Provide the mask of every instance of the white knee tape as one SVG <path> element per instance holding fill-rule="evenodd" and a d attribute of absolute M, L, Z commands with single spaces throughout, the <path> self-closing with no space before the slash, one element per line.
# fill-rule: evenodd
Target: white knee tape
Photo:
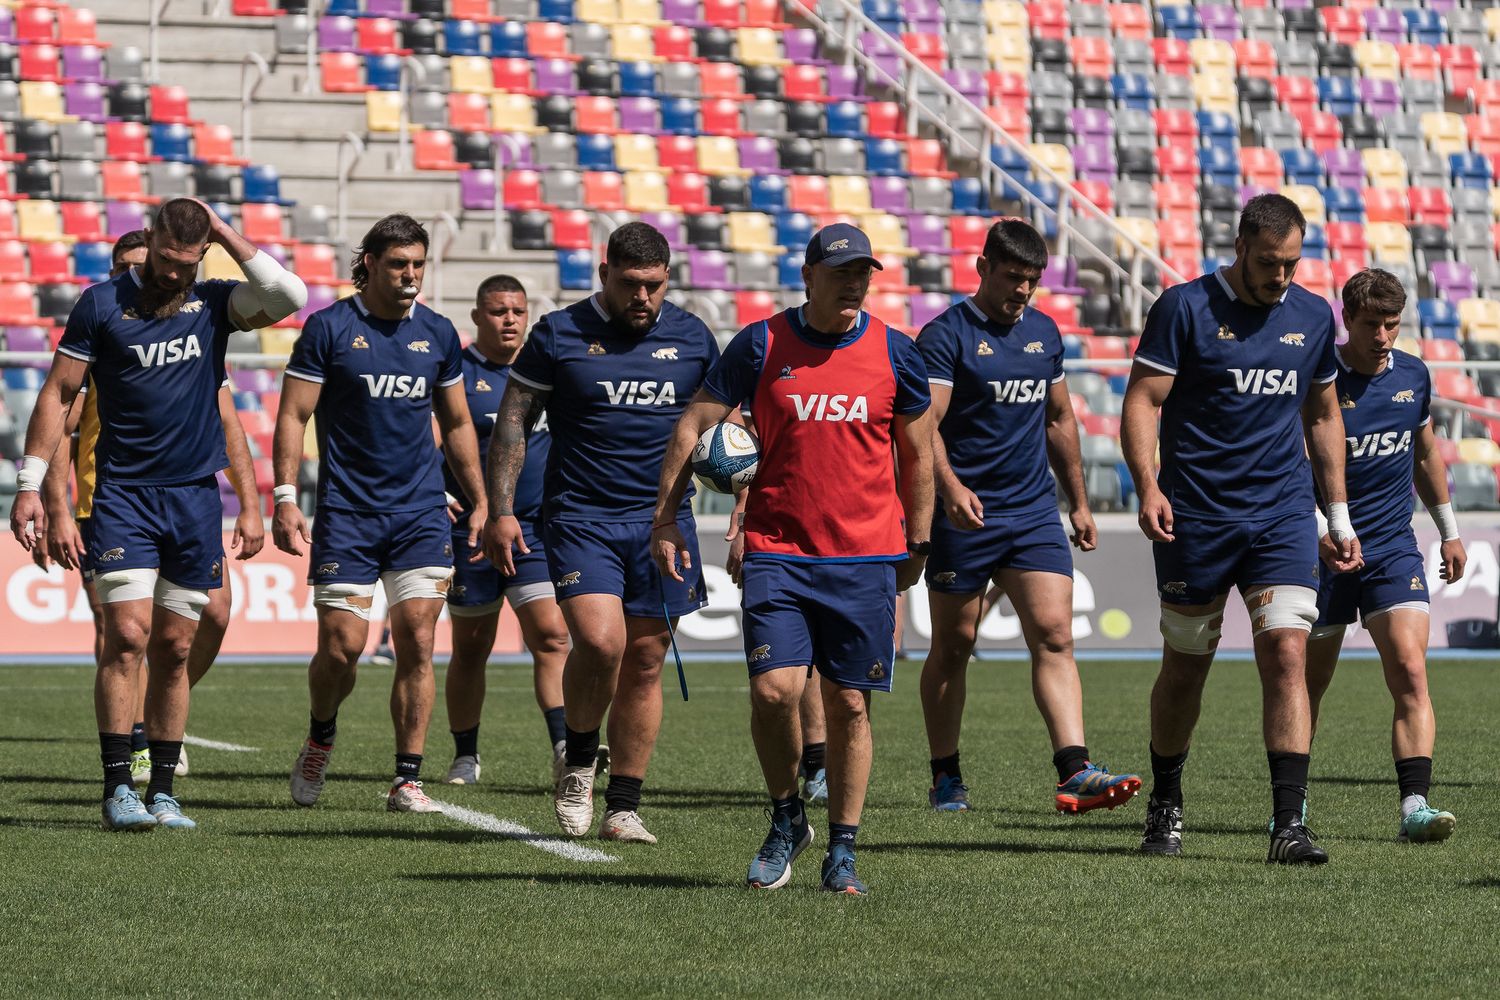
<path fill-rule="evenodd" d="M 1276 585 L 1252 589 L 1245 593 L 1245 603 L 1250 616 L 1253 636 L 1257 637 L 1265 632 L 1277 629 L 1296 629 L 1309 633 L 1318 617 L 1317 592 L 1307 587 Z"/>
<path fill-rule="evenodd" d="M 1215 652 L 1222 633 L 1222 610 L 1200 615 L 1188 615 L 1166 606 L 1162 606 L 1160 628 L 1166 643 L 1172 649 L 1185 654 L 1202 655 Z"/>
<path fill-rule="evenodd" d="M 315 584 L 313 588 L 315 606 L 348 611 L 366 621 L 370 620 L 375 588 L 375 582 L 362 584 L 358 583 L 337 583 Z"/>
<path fill-rule="evenodd" d="M 156 605 L 194 621 L 200 620 L 202 610 L 211 601 L 208 591 L 181 587 L 163 578 L 159 578 L 156 583 L 153 597 Z"/>
<path fill-rule="evenodd" d="M 150 568 L 116 570 L 95 574 L 94 584 L 100 603 L 112 603 L 153 598 L 158 580 L 158 571 Z"/>
<path fill-rule="evenodd" d="M 445 599 L 451 584 L 454 572 L 452 568 L 433 566 L 391 571 L 381 574 L 381 581 L 385 588 L 389 604 L 393 606 L 412 598 Z"/>
<path fill-rule="evenodd" d="M 1309 640 L 1321 640 L 1336 637 L 1342 637 L 1346 630 L 1347 626 L 1343 624 L 1330 624 L 1332 625 L 1315 626 L 1310 630 Z"/>

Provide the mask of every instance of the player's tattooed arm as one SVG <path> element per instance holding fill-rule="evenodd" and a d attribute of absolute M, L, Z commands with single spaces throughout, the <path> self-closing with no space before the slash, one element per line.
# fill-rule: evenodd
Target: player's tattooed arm
<path fill-rule="evenodd" d="M 549 392 L 523 383 L 511 378 L 507 383 L 496 418 L 490 446 L 487 473 L 487 490 L 490 504 L 489 515 L 491 519 L 514 516 L 515 489 L 525 461 L 528 435 L 545 408 Z"/>
<path fill-rule="evenodd" d="M 1125 459 L 1140 498 L 1139 524 L 1146 537 L 1152 541 L 1169 542 L 1173 540 L 1173 513 L 1169 503 L 1157 484 L 1158 414 L 1173 385 L 1174 376 L 1138 362 L 1133 367 L 1122 406 L 1121 443 Z"/>
<path fill-rule="evenodd" d="M 1097 545 L 1097 531 L 1089 506 L 1085 484 L 1078 429 L 1066 380 L 1060 380 L 1050 385 L 1046 415 L 1046 444 L 1049 462 L 1068 502 L 1073 533 L 1072 542 L 1083 551 L 1092 551 Z"/>

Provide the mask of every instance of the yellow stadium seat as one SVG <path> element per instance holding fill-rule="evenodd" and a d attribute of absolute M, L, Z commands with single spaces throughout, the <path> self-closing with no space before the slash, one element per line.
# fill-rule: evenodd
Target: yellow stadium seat
<path fill-rule="evenodd" d="M 751 172 L 740 168 L 737 143 L 735 139 L 727 136 L 699 136 L 697 140 L 697 149 L 700 172 L 711 175 L 747 175 Z"/>
<path fill-rule="evenodd" d="M 1381 148 L 1367 148 L 1361 153 L 1365 173 L 1371 187 L 1404 189 L 1408 187 L 1405 161 L 1401 153 L 1395 149 Z"/>
<path fill-rule="evenodd" d="M 905 230 L 901 220 L 896 216 L 882 212 L 872 212 L 861 216 L 860 227 L 870 239 L 872 248 L 877 256 L 893 255 L 906 256 L 915 256 L 916 252 L 907 245 Z"/>
<path fill-rule="evenodd" d="M 1500 464 L 1500 445 L 1488 438 L 1463 438 L 1458 441 L 1458 457 L 1461 462 L 1488 465 Z"/>
<path fill-rule="evenodd" d="M 649 135 L 622 134 L 615 136 L 615 167 L 622 172 L 644 170 L 656 170 L 659 165 L 657 146 L 653 138 Z"/>
<path fill-rule="evenodd" d="M 1459 301 L 1457 309 L 1461 332 L 1465 338 L 1491 340 L 1500 338 L 1500 303 L 1494 300 L 1481 298 L 1469 298 Z"/>
<path fill-rule="evenodd" d="M 403 94 L 395 91 L 370 91 L 366 93 L 367 130 L 371 132 L 383 132 L 387 133 L 399 131 L 403 110 Z"/>
<path fill-rule="evenodd" d="M 1398 80 L 1401 74 L 1399 54 L 1394 45 L 1388 42 L 1370 39 L 1365 39 L 1356 43 L 1354 47 L 1355 58 L 1364 76 L 1368 78 Z"/>
<path fill-rule="evenodd" d="M 1030 145 L 1031 155 L 1064 179 L 1071 181 L 1074 177 L 1074 165 L 1072 155 L 1066 146 L 1056 143 L 1034 143 Z"/>
<path fill-rule="evenodd" d="M 1500 41 L 1500 8 L 1494 7 L 1490 7 L 1485 10 L 1484 15 L 1485 22 L 1489 35 L 1492 40 Z"/>
<path fill-rule="evenodd" d="M 732 212 L 727 215 L 729 245 L 736 253 L 755 252 L 781 254 L 787 251 L 776 243 L 773 219 L 769 215 L 755 212 Z"/>
<path fill-rule="evenodd" d="M 1495 219 L 1500 219 L 1500 187 L 1491 187 L 1491 201 L 1492 217 Z"/>
<path fill-rule="evenodd" d="M 292 348 L 300 333 L 298 329 L 274 328 L 260 329 L 260 351 L 265 354 L 279 356 L 289 356 Z"/>
<path fill-rule="evenodd" d="M 1426 112 L 1421 115 L 1421 124 L 1424 137 L 1429 145 L 1434 151 L 1446 156 L 1467 151 L 1467 131 L 1462 117 L 1458 114 L 1446 112 Z"/>
<path fill-rule="evenodd" d="M 494 91 L 494 79 L 490 59 L 478 56 L 454 56 L 449 59 L 450 90 L 454 92 L 488 94 Z"/>
<path fill-rule="evenodd" d="M 631 170 L 624 173 L 624 197 L 626 208 L 632 212 L 666 211 L 670 209 L 666 179 L 662 173 L 652 170 Z"/>
<path fill-rule="evenodd" d="M 304 458 L 319 459 L 318 438 L 316 424 L 316 417 L 307 424 L 304 436 Z"/>
<path fill-rule="evenodd" d="M 1024 33 L 1017 34 L 992 32 L 986 39 L 986 51 L 989 60 L 994 69 L 1004 72 L 1029 75 L 1031 67 L 1031 51 L 1028 38 Z"/>
<path fill-rule="evenodd" d="M 546 130 L 536 126 L 535 107 L 532 97 L 522 94 L 492 94 L 491 99 L 491 111 L 492 127 L 494 131 L 536 134 Z"/>
<path fill-rule="evenodd" d="M 984 7 L 985 16 L 992 33 L 1001 32 L 1017 32 L 1023 34 L 1029 33 L 1029 17 L 1025 6 L 1015 0 L 986 0 Z"/>
<path fill-rule="evenodd" d="M 236 281 L 243 280 L 243 273 L 238 265 L 223 247 L 217 244 L 211 244 L 202 261 L 201 280 L 227 280 Z"/>
<path fill-rule="evenodd" d="M 1159 249 L 1159 235 L 1156 220 L 1139 217 L 1119 217 L 1116 221 L 1122 229 L 1148 250 L 1155 252 Z M 1134 248 L 1123 239 L 1116 237 L 1116 252 L 1123 258 L 1130 259 L 1134 257 Z"/>
<path fill-rule="evenodd" d="M 830 176 L 829 184 L 830 210 L 836 213 L 858 214 L 872 212 L 871 198 L 868 178 L 861 176 Z"/>
<path fill-rule="evenodd" d="M 20 104 L 21 118 L 57 123 L 74 121 L 73 117 L 66 114 L 62 88 L 58 83 L 37 81 L 21 81 L 20 86 Z"/>
<path fill-rule="evenodd" d="M 655 26 L 665 23 L 661 17 L 659 0 L 620 0 L 619 4 L 620 18 L 623 22 L 648 26 Z"/>
<path fill-rule="evenodd" d="M 1416 357 L 1422 357 L 1422 353 L 1420 341 L 1416 338 L 1408 336 L 1399 336 L 1394 345 L 1395 349 L 1402 351 Z"/>
<path fill-rule="evenodd" d="M 1308 222 L 1322 225 L 1326 220 L 1325 204 L 1321 192 L 1315 187 L 1308 185 L 1285 185 L 1280 189 L 1281 194 L 1296 203 Z"/>
<path fill-rule="evenodd" d="M 1192 77 L 1192 87 L 1196 104 L 1199 110 L 1226 113 L 1238 119 L 1239 106 L 1237 85 L 1233 76 L 1218 74 L 1205 74 L 1201 73 Z"/>
<path fill-rule="evenodd" d="M 617 62 L 657 61 L 652 30 L 647 25 L 628 23 L 620 23 L 611 27 L 612 58 Z"/>
<path fill-rule="evenodd" d="M 760 27 L 740 27 L 737 32 L 738 62 L 747 65 L 785 66 L 790 63 L 784 56 L 779 35 L 773 29 Z"/>
<path fill-rule="evenodd" d="M 1391 222 L 1366 223 L 1366 240 L 1367 248 L 1373 263 L 1388 263 L 1412 265 L 1412 246 L 1410 232 L 1403 224 Z"/>
<path fill-rule="evenodd" d="M 1218 39 L 1199 38 L 1189 41 L 1189 50 L 1192 61 L 1198 73 L 1234 77 L 1237 63 L 1234 51 L 1229 42 Z"/>
<path fill-rule="evenodd" d="M 59 241 L 74 242 L 74 237 L 64 236 L 60 211 L 57 203 L 47 200 L 26 199 L 16 202 L 18 234 L 23 241 Z"/>
<path fill-rule="evenodd" d="M 613 24 L 620 21 L 620 9 L 617 0 L 575 0 L 574 11 L 574 19 L 579 22 L 589 22 L 601 24 Z"/>

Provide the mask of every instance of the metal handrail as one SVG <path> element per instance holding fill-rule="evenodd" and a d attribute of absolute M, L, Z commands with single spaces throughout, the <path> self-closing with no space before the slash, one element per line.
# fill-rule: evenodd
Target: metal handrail
<path fill-rule="evenodd" d="M 428 228 L 430 241 L 428 257 L 432 294 L 430 299 L 437 311 L 442 311 L 444 284 L 444 259 L 459 230 L 459 225 L 453 215 L 445 211 L 439 211 L 434 215 Z"/>
<path fill-rule="evenodd" d="M 314 77 L 318 75 L 318 47 L 317 34 L 320 17 L 318 0 L 309 0 L 306 16 L 307 20 L 307 32 L 305 38 L 305 76 L 299 91 L 304 94 L 312 93 Z"/>
<path fill-rule="evenodd" d="M 251 111 L 256 94 L 271 72 L 266 60 L 259 53 L 250 52 L 243 57 L 241 67 L 240 109 L 241 113 L 241 156 L 248 161 L 253 158 L 252 118 Z"/>
<path fill-rule="evenodd" d="M 347 229 L 347 190 L 352 172 L 365 151 L 365 141 L 352 131 L 346 131 L 341 138 L 337 149 L 336 160 L 337 185 L 336 190 L 336 228 L 338 241 L 347 249 L 349 240 Z M 345 148 L 353 150 L 353 158 L 345 163 Z"/>
<path fill-rule="evenodd" d="M 398 144 L 396 169 L 403 172 L 411 172 L 414 168 L 410 146 L 410 111 L 414 86 L 425 84 L 428 76 L 426 67 L 412 56 L 405 56 L 401 63 L 398 85 L 401 98 L 398 121 Z"/>
<path fill-rule="evenodd" d="M 151 84 L 158 83 L 160 79 L 159 68 L 159 29 L 161 20 L 172 0 L 148 0 L 148 73 Z"/>

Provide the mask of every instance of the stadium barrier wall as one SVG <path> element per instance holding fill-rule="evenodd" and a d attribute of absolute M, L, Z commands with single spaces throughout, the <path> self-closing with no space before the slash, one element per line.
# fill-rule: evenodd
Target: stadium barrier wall
<path fill-rule="evenodd" d="M 1098 551 L 1075 554 L 1074 636 L 1079 649 L 1123 652 L 1159 648 L 1158 614 L 1150 547 L 1130 515 L 1102 515 Z M 223 652 L 231 655 L 304 656 L 315 647 L 316 619 L 305 577 L 307 559 L 287 556 L 269 545 L 251 561 L 226 560 L 234 595 L 232 617 Z M 0 652 L 9 657 L 86 655 L 91 645 L 90 615 L 78 574 L 37 568 L 17 544 L 0 544 L 0 575 L 5 600 L 0 609 Z M 1437 576 L 1438 537 L 1424 512 L 1413 519 L 1419 544 L 1425 554 L 1432 607 L 1432 647 L 1448 647 L 1448 624 L 1468 619 L 1495 623 L 1500 591 L 1500 515 L 1464 515 L 1461 522 L 1469 557 L 1469 571 L 1456 585 L 1445 585 Z M 704 610 L 681 620 L 677 637 L 683 651 L 721 652 L 731 660 L 743 655 L 739 610 L 740 594 L 723 567 L 727 546 L 723 539 L 725 517 L 701 518 L 699 532 L 709 603 Z M 995 651 L 1023 649 L 1019 626 L 1008 602 L 1001 601 L 980 626 L 979 647 Z M 908 594 L 905 611 L 905 646 L 910 650 L 925 650 L 930 634 L 926 589 L 920 584 Z M 1232 598 L 1225 614 L 1223 650 L 1250 648 L 1249 623 L 1241 602 Z M 496 655 L 523 652 L 517 623 L 507 607 L 502 615 Z M 1368 634 L 1356 627 L 1347 635 L 1347 648 L 1370 648 Z M 448 653 L 449 629 L 438 627 L 437 652 Z M 383 611 L 383 595 L 377 590 L 376 617 Z"/>

